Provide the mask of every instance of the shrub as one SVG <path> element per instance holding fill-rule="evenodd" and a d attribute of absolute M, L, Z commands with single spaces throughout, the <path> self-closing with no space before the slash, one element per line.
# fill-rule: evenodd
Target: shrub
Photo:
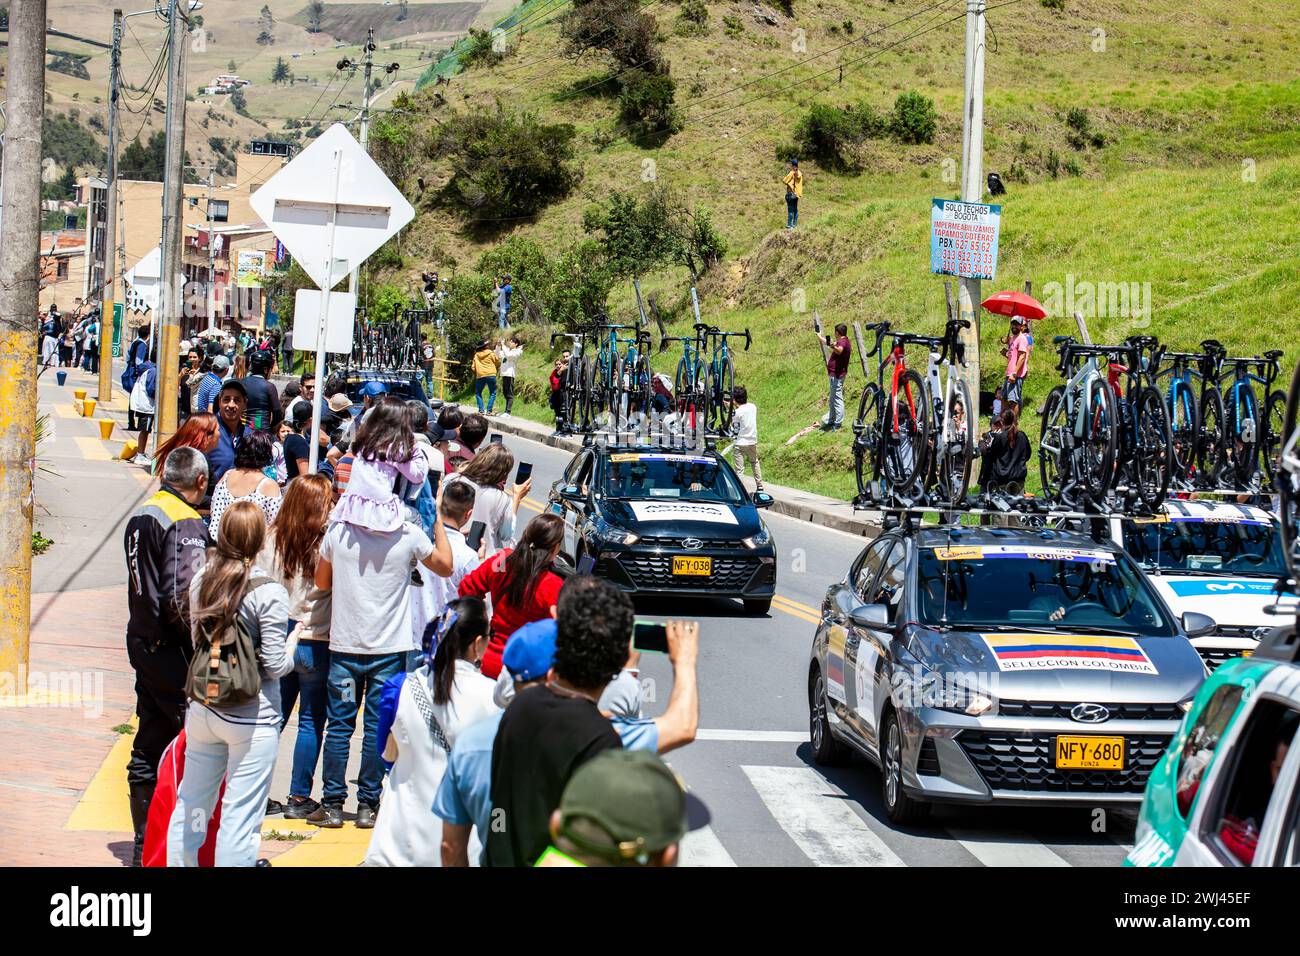
<path fill-rule="evenodd" d="M 447 366 L 447 374 L 463 385 L 472 378 L 471 360 L 479 342 L 495 333 L 497 326 L 492 304 L 494 296 L 492 280 L 485 276 L 474 274 L 452 277 L 447 284 L 447 292 L 443 307 L 447 320 L 445 324 L 448 340 L 450 358 L 460 364 Z"/>
<path fill-rule="evenodd" d="M 605 308 L 612 277 L 596 243 L 590 240 L 580 241 L 552 258 L 535 240 L 513 237 L 482 255 L 476 267 L 485 276 L 509 274 L 522 302 L 527 301 L 538 308 L 544 320 L 569 328 L 577 327 Z"/>
<path fill-rule="evenodd" d="M 809 155 L 827 168 L 846 171 L 860 168 L 857 149 L 867 138 L 880 135 L 887 125 L 868 104 L 862 103 L 855 106 L 837 107 L 815 103 L 795 127 L 793 144 L 778 151 L 778 158 L 785 160 Z"/>
<path fill-rule="evenodd" d="M 1063 165 L 1065 172 L 1074 177 L 1078 177 L 1082 175 L 1082 168 L 1076 159 L 1071 157 Z"/>
<path fill-rule="evenodd" d="M 726 35 L 733 38 L 737 38 L 745 33 L 745 28 L 743 22 L 737 17 L 733 15 L 723 15 L 724 31 Z"/>
<path fill-rule="evenodd" d="M 677 18 L 674 32 L 680 35 L 705 35 L 708 31 L 709 15 L 704 0 L 684 0 Z"/>
<path fill-rule="evenodd" d="M 466 70 L 479 66 L 489 68 L 498 64 L 506 58 L 506 52 L 494 49 L 493 35 L 484 29 L 470 28 L 466 43 L 466 47 L 459 55 L 461 67 Z"/>
<path fill-rule="evenodd" d="M 684 126 L 682 115 L 674 104 L 676 83 L 669 75 L 649 73 L 641 70 L 633 70 L 625 74 L 619 100 L 619 119 L 631 137 L 638 140 L 664 140 Z"/>
<path fill-rule="evenodd" d="M 1065 0 L 1040 0 L 1040 4 L 1045 8 L 1058 12 L 1063 12 L 1065 9 Z"/>
<path fill-rule="evenodd" d="M 889 125 L 893 135 L 904 142 L 918 144 L 932 142 L 937 128 L 937 113 L 931 99 L 915 91 L 911 91 L 899 95 L 895 102 Z"/>
<path fill-rule="evenodd" d="M 1054 149 L 1049 150 L 1045 162 L 1045 166 L 1049 175 L 1053 179 L 1058 178 L 1061 168 L 1061 161 L 1059 156 Z"/>
<path fill-rule="evenodd" d="M 561 36 L 566 42 L 566 52 L 575 59 L 593 50 L 607 51 L 622 69 L 644 69 L 650 72 L 665 72 L 666 67 L 657 51 L 658 29 L 654 18 L 640 11 L 639 0 L 575 0 L 572 10 L 561 17 Z"/>
<path fill-rule="evenodd" d="M 776 7 L 788 17 L 794 17 L 793 4 L 793 0 L 774 0 Z"/>
<path fill-rule="evenodd" d="M 607 204 L 588 208 L 583 217 L 583 229 L 596 237 L 602 255 L 612 277 L 623 278 L 642 275 L 659 267 L 674 264 L 684 266 L 695 276 L 701 275 L 721 260 L 727 248 L 725 241 L 717 232 L 706 209 L 691 209 L 670 187 L 654 183 L 639 197 L 630 193 L 614 194 Z"/>
<path fill-rule="evenodd" d="M 569 124 L 543 124 L 534 113 L 508 113 L 498 105 L 496 109 L 454 114 L 433 130 L 430 157 L 445 162 L 454 173 L 442 192 L 442 198 L 480 224 L 531 217 L 554 201 L 568 194 L 581 179 L 581 171 L 575 160 L 575 128 Z"/>
<path fill-rule="evenodd" d="M 846 19 L 843 23 L 843 30 L 846 35 L 852 36 L 855 32 L 855 25 L 854 21 Z"/>

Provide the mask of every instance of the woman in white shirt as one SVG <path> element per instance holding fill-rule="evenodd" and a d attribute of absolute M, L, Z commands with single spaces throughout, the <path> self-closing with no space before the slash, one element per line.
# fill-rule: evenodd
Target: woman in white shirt
<path fill-rule="evenodd" d="M 394 763 L 384 782 L 381 808 L 364 862 L 365 866 L 440 866 L 442 821 L 431 810 L 456 739 L 464 729 L 496 712 L 493 681 L 479 673 L 478 665 L 488 645 L 489 622 L 484 602 L 478 598 L 463 598 L 452 603 L 439 621 L 431 625 L 425 641 L 425 663 L 409 674 L 398 674 L 384 688 L 379 727 L 384 759 Z M 479 858 L 475 848 L 470 847 L 470 860 Z"/>
<path fill-rule="evenodd" d="M 446 478 L 444 482 L 468 481 L 475 485 L 476 493 L 471 521 L 482 521 L 486 526 L 484 541 L 487 546 L 485 554 L 492 554 L 501 549 L 513 547 L 516 539 L 517 515 L 520 504 L 531 488 L 531 477 L 522 485 L 513 485 L 509 493 L 504 488 L 514 466 L 514 455 L 501 444 L 490 443 L 481 448 L 474 458 L 459 471 Z"/>
<path fill-rule="evenodd" d="M 514 383 L 517 371 L 517 362 L 522 353 L 522 348 L 518 338 L 513 336 L 504 343 L 499 343 L 496 350 L 500 362 L 499 375 L 506 404 L 504 414 L 508 416 L 511 412 L 514 394 Z"/>

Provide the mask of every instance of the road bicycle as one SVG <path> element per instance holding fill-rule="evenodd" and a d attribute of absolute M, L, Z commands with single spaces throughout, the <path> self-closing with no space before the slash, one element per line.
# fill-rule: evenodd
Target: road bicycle
<path fill-rule="evenodd" d="M 561 395 L 559 416 L 562 428 L 566 430 L 587 431 L 590 423 L 590 395 L 588 391 L 589 366 L 590 361 L 585 352 L 588 333 L 584 331 L 573 333 L 556 332 L 551 335 L 550 341 L 553 349 L 557 339 L 568 339 L 570 344 L 570 358 L 561 381 L 560 391 Z"/>
<path fill-rule="evenodd" d="M 1265 484 L 1269 481 L 1283 428 L 1286 398 L 1284 393 L 1272 390 L 1272 385 L 1280 373 L 1281 350 L 1270 350 L 1260 357 L 1224 357 L 1221 364 L 1231 370 L 1231 382 L 1223 389 L 1226 430 L 1225 447 L 1226 459 L 1224 477 L 1241 489 L 1257 488 L 1257 479 L 1262 476 Z M 1265 404 L 1261 407 L 1251 383 L 1259 383 L 1264 388 Z M 1253 365 L 1258 374 L 1250 373 Z"/>
<path fill-rule="evenodd" d="M 651 334 L 639 325 L 627 344 L 626 352 L 618 356 L 617 371 L 620 392 L 616 417 L 626 426 L 632 414 L 647 414 L 651 407 L 653 372 L 650 364 Z"/>
<path fill-rule="evenodd" d="M 585 330 L 596 342 L 592 360 L 586 371 L 586 392 L 589 397 L 588 410 L 590 421 L 594 422 L 599 415 L 608 413 L 611 423 L 616 426 L 622 394 L 622 357 L 619 350 L 621 343 L 618 333 L 622 331 L 639 332 L 638 327 L 604 322 L 590 324 Z"/>
<path fill-rule="evenodd" d="M 1300 579 L 1300 362 L 1294 370 L 1286 402 L 1279 443 L 1277 468 L 1274 478 L 1279 498 L 1279 511 L 1285 555 L 1290 574 L 1293 579 Z"/>
<path fill-rule="evenodd" d="M 1154 372 L 1158 364 L 1154 357 L 1159 347 L 1158 339 L 1150 336 L 1133 336 L 1114 352 L 1108 366 L 1108 379 L 1114 392 L 1119 416 L 1118 454 L 1113 485 L 1116 489 L 1123 488 L 1147 509 L 1154 511 L 1166 498 L 1175 469 L 1171 433 L 1167 409 L 1155 383 Z"/>
<path fill-rule="evenodd" d="M 925 376 L 926 408 L 931 418 L 930 464 L 927 470 L 927 490 L 933 487 L 941 500 L 954 507 L 965 500 L 969 487 L 975 440 L 974 428 L 978 410 L 972 406 L 971 397 L 959 370 L 966 367 L 963 344 L 960 340 L 961 331 L 970 327 L 969 320 L 949 318 L 942 337 L 931 339 Z"/>
<path fill-rule="evenodd" d="M 1216 384 L 1219 364 L 1226 353 L 1216 341 L 1206 340 L 1201 343 L 1203 352 L 1177 352 L 1162 347 L 1155 354 L 1154 382 L 1158 388 L 1161 379 L 1170 379 L 1164 394 L 1170 425 L 1176 479 L 1186 487 L 1217 488 L 1224 454 L 1224 413 L 1222 397 Z M 1200 382 L 1199 398 L 1193 386 L 1194 379 Z M 1172 363 L 1162 370 L 1158 367 L 1166 361 Z"/>
<path fill-rule="evenodd" d="M 747 328 L 742 332 L 725 332 L 715 327 L 709 327 L 704 334 L 708 337 L 711 350 L 711 355 L 706 367 L 706 389 L 708 394 L 709 412 L 707 419 L 710 428 L 719 434 L 726 434 L 730 430 L 734 413 L 732 398 L 734 386 L 734 365 L 729 344 L 729 338 L 745 338 L 744 350 L 748 351 L 752 341 L 750 332 Z"/>
<path fill-rule="evenodd" d="M 710 327 L 704 322 L 695 322 L 693 336 L 662 337 L 659 348 L 661 353 L 666 351 L 670 342 L 682 342 L 683 353 L 677 364 L 673 384 L 673 408 L 691 430 L 708 421 L 710 410 L 710 394 L 708 389 L 706 368 L 703 358 L 703 352 L 707 345 L 705 333 Z"/>
<path fill-rule="evenodd" d="M 906 367 L 905 346 L 917 342 L 931 343 L 931 338 L 892 331 L 888 321 L 866 325 L 866 330 L 876 332 L 875 344 L 866 357 L 882 355 L 882 343 L 887 336 L 892 339 L 890 355 L 878 362 L 876 382 L 867 382 L 860 400 L 858 414 L 853 426 L 854 436 L 853 452 L 859 500 L 868 501 L 874 499 L 873 489 L 879 484 L 895 496 L 906 497 L 913 492 L 928 460 L 927 450 L 930 436 L 930 415 L 926 413 L 927 391 L 922 377 Z M 888 391 L 884 385 L 884 369 L 889 364 L 893 366 Z"/>
<path fill-rule="evenodd" d="M 1050 391 L 1041 410 L 1041 428 L 1039 450 L 1040 474 L 1044 495 L 1074 507 L 1090 503 L 1101 504 L 1110 485 L 1114 471 L 1116 448 L 1116 415 L 1114 390 L 1099 365 L 1099 359 L 1109 357 L 1109 348 L 1081 344 L 1070 336 L 1055 336 L 1053 340 L 1059 355 L 1057 371 L 1068 379 Z"/>

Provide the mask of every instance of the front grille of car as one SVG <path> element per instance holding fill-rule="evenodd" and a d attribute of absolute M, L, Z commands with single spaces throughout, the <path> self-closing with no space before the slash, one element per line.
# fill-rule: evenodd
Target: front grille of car
<path fill-rule="evenodd" d="M 1008 700 L 1003 699 L 997 702 L 996 715 L 1006 717 L 1022 717 L 1072 719 L 1070 711 L 1079 702 L 1043 702 Z M 1176 704 L 1155 704 L 1098 702 L 1110 711 L 1109 720 L 1164 720 L 1181 721 L 1184 711 Z"/>
<path fill-rule="evenodd" d="M 677 551 L 684 551 L 682 545 L 683 537 L 668 537 L 644 536 L 638 541 L 641 546 L 668 548 Z M 700 551 L 735 550 L 744 550 L 746 547 L 740 539 L 698 539 L 703 542 Z"/>
<path fill-rule="evenodd" d="M 1058 770 L 1054 765 L 1055 734 L 1038 734 L 1026 735 L 984 731 L 962 731 L 957 740 L 993 791 L 1035 791 L 1065 794 L 1142 793 L 1152 768 L 1161 757 L 1170 740 L 1169 735 L 1125 735 L 1125 769 L 1120 771 L 1096 770 Z"/>
<path fill-rule="evenodd" d="M 1196 649 L 1204 661 L 1208 670 L 1212 672 L 1219 666 L 1235 658 L 1242 656 L 1242 648 L 1216 648 L 1197 646 Z"/>
<path fill-rule="evenodd" d="M 761 565 L 757 558 L 713 558 L 712 572 L 709 576 L 672 575 L 672 555 L 659 555 L 637 551 L 621 554 L 618 561 L 636 588 L 643 590 L 669 590 L 742 591 Z M 604 575 L 602 569 L 598 568 L 596 573 Z"/>

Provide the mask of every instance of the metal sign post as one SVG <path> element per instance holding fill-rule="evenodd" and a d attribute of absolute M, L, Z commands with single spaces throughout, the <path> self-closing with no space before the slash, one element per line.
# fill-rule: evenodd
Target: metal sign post
<path fill-rule="evenodd" d="M 317 336 L 312 407 L 312 430 L 309 441 L 309 469 L 313 474 L 317 470 L 319 455 L 319 435 L 324 397 L 323 392 L 323 375 L 325 364 L 327 318 L 329 313 L 330 282 L 322 288 Z M 333 201 L 327 233 L 325 252 L 325 263 L 332 263 L 338 208 L 339 187 L 341 174 L 341 150 L 336 149 L 333 154 L 332 178 L 333 182 Z"/>

